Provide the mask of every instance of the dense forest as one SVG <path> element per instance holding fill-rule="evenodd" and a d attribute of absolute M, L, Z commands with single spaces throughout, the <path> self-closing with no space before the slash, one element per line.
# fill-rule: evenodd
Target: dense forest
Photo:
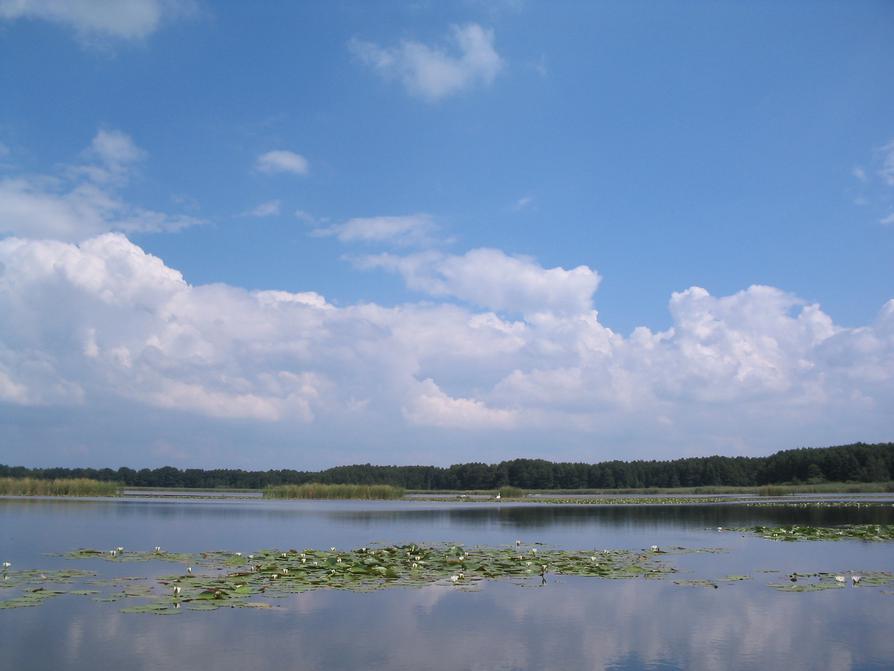
<path fill-rule="evenodd" d="M 317 482 L 335 484 L 389 484 L 415 490 L 468 489 L 493 489 L 508 485 L 529 489 L 624 488 L 716 486 L 754 486 L 789 483 L 852 482 L 880 482 L 894 479 L 894 443 L 869 444 L 858 443 L 842 446 L 785 450 L 766 457 L 729 457 L 717 456 L 679 459 L 668 461 L 612 461 L 593 464 L 579 463 L 556 463 L 539 459 L 516 459 L 495 464 L 475 463 L 458 464 L 447 467 L 425 466 L 379 466 L 367 464 L 336 467 L 317 472 L 289 470 L 248 471 L 233 469 L 179 469 L 169 466 L 153 469 L 31 468 L 0 465 L 0 477 L 65 478 L 89 478 L 102 481 L 116 481 L 128 486 L 210 488 L 261 488 L 271 485 Z"/>

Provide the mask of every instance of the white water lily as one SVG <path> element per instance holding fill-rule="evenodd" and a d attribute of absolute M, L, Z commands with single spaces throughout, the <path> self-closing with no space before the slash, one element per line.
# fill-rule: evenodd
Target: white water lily
<path fill-rule="evenodd" d="M 418 564 L 415 562 L 413 563 L 412 564 L 412 568 L 414 569 L 418 568 Z"/>
<path fill-rule="evenodd" d="M 862 577 L 857 575 L 855 575 L 851 577 L 853 584 L 855 584 L 859 583 L 862 579 Z"/>
<path fill-rule="evenodd" d="M 846 581 L 845 577 L 840 575 L 836 575 L 835 577 L 835 581 L 839 583 L 843 583 Z"/>
<path fill-rule="evenodd" d="M 459 580 L 459 576 L 457 575 L 452 575 L 450 578 L 451 581 L 455 583 L 456 582 Z"/>
<path fill-rule="evenodd" d="M 249 554 L 248 557 L 249 560 L 253 560 L 254 559 L 254 555 L 253 554 Z"/>
<path fill-rule="evenodd" d="M 275 573 L 271 575 L 271 579 L 277 579 L 279 577 L 278 574 Z"/>
<path fill-rule="evenodd" d="M 515 543 L 516 543 L 516 547 L 519 547 L 521 544 L 521 540 L 516 540 Z"/>
<path fill-rule="evenodd" d="M 241 557 L 242 555 L 242 553 L 240 552 L 236 552 L 235 555 L 237 557 Z"/>
<path fill-rule="evenodd" d="M 155 553 L 160 553 L 161 551 L 161 546 L 155 546 L 153 550 L 154 550 Z"/>
<path fill-rule="evenodd" d="M 187 571 L 188 574 L 192 574 L 192 567 L 187 567 L 186 571 Z"/>
<path fill-rule="evenodd" d="M 282 571 L 283 574 L 288 574 L 289 572 L 288 568 L 283 568 Z"/>
<path fill-rule="evenodd" d="M 180 595 L 182 590 L 180 586 L 175 586 L 173 589 L 173 593 L 175 596 L 179 596 Z"/>
<path fill-rule="evenodd" d="M 333 546 L 334 547 L 330 547 L 330 551 L 333 552 L 337 551 L 335 550 L 337 549 Z"/>
<path fill-rule="evenodd" d="M 117 552 L 122 553 L 124 552 L 124 548 L 123 546 L 119 546 L 116 548 Z"/>
<path fill-rule="evenodd" d="M 11 562 L 5 561 L 2 564 L 2 568 L 5 569 L 7 569 L 11 567 Z"/>
<path fill-rule="evenodd" d="M 659 546 L 657 545 L 652 545 L 651 544 L 650 549 L 652 552 L 658 552 L 659 550 Z"/>

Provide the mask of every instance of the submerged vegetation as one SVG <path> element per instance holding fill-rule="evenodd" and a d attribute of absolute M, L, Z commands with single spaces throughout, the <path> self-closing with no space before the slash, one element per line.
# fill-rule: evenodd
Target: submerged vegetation
<path fill-rule="evenodd" d="M 386 500 L 401 499 L 404 495 L 404 489 L 390 485 L 365 485 L 308 483 L 300 485 L 282 485 L 267 487 L 264 491 L 264 498 L 287 499 L 347 499 Z"/>
<path fill-rule="evenodd" d="M 119 492 L 119 484 L 115 482 L 104 482 L 83 478 L 68 478 L 47 480 L 27 477 L 23 478 L 17 478 L 1 477 L 0 482 L 0 495 L 13 496 L 116 496 Z"/>

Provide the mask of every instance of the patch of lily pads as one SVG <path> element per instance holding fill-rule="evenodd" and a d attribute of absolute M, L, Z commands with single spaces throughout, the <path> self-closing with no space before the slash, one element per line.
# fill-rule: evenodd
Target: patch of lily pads
<path fill-rule="evenodd" d="M 156 577 L 101 576 L 92 571 L 69 569 L 56 571 L 14 570 L 5 564 L 0 582 L 0 609 L 36 607 L 59 595 L 88 597 L 97 602 L 120 603 L 122 612 L 167 615 L 188 611 L 209 611 L 221 608 L 275 608 L 276 600 L 312 590 L 346 590 L 362 592 L 393 588 L 412 588 L 438 584 L 450 589 L 471 590 L 490 580 L 508 580 L 520 586 L 541 586 L 561 576 L 602 579 L 661 579 L 678 573 L 664 558 L 685 553 L 720 552 L 716 547 L 693 550 L 654 547 L 644 550 L 596 550 L 582 551 L 551 549 L 540 544 L 522 546 L 520 541 L 513 547 L 465 547 L 461 545 L 423 545 L 415 544 L 363 547 L 351 550 L 323 549 L 264 550 L 249 554 L 224 551 L 188 553 L 125 550 L 122 546 L 111 551 L 80 549 L 59 556 L 75 561 L 110 562 L 171 562 L 178 565 L 175 571 Z M 769 585 L 782 591 L 802 592 L 861 585 L 893 585 L 894 574 L 877 572 L 845 577 L 831 573 L 791 574 L 788 581 Z M 678 585 L 718 589 L 719 585 L 751 580 L 749 575 L 732 575 L 709 580 L 698 578 L 673 580 Z M 803 531 L 812 527 L 794 527 L 778 537 L 813 538 L 816 533 Z M 757 527 L 762 530 L 774 538 L 771 528 Z M 867 524 L 878 534 L 882 528 Z"/>
<path fill-rule="evenodd" d="M 846 539 L 854 539 L 866 541 L 881 542 L 894 540 L 894 525 L 861 524 L 863 525 L 845 525 L 830 527 L 804 526 L 795 525 L 778 527 L 759 526 L 737 529 L 735 530 L 753 533 L 768 540 L 791 541 L 832 541 Z"/>
<path fill-rule="evenodd" d="M 851 575 L 827 572 L 807 573 L 793 573 L 788 576 L 788 581 L 779 583 L 771 583 L 770 586 L 779 591 L 788 592 L 812 592 L 830 590 L 844 589 L 849 586 L 856 588 L 872 585 L 877 586 L 886 586 L 894 584 L 894 574 L 881 571 L 874 571 Z"/>
<path fill-rule="evenodd" d="M 122 609 L 128 613 L 172 614 L 184 610 L 212 610 L 223 607 L 270 608 L 273 600 L 309 590 L 332 589 L 367 591 L 398 587 L 408 588 L 436 584 L 471 590 L 485 580 L 511 580 L 520 585 L 544 584 L 549 576 L 580 576 L 606 579 L 659 578 L 676 570 L 661 560 L 661 555 L 684 551 L 680 549 L 573 551 L 551 549 L 538 545 L 523 548 L 520 544 L 505 548 L 413 544 L 362 548 L 347 551 L 307 549 L 267 550 L 251 554 L 233 552 L 169 553 L 156 549 L 147 553 L 117 548 L 113 551 L 81 549 L 62 555 L 71 560 L 96 560 L 117 562 L 168 561 L 188 564 L 183 571 L 158 577 L 99 577 L 90 572 L 65 571 L 48 574 L 35 571 L 6 571 L 4 585 L 17 591 L 16 597 L 0 601 L 2 608 L 38 605 L 51 596 L 66 594 L 90 595 L 95 601 L 110 602 L 139 601 Z M 57 585 L 77 576 L 80 589 L 59 589 Z"/>

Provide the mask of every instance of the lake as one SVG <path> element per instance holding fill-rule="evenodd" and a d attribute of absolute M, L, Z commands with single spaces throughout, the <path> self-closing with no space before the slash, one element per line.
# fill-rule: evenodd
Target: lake
<path fill-rule="evenodd" d="M 471 589 L 447 583 L 373 591 L 315 590 L 276 599 L 273 610 L 224 609 L 207 612 L 182 611 L 171 617 L 121 612 L 122 602 L 99 602 L 88 596 L 60 595 L 37 607 L 0 610 L 0 666 L 4 669 L 253 669 L 363 670 L 777 669 L 894 669 L 894 585 L 851 584 L 850 575 L 894 570 L 892 544 L 851 540 L 778 542 L 728 528 L 801 524 L 894 523 L 892 503 L 867 507 L 748 506 L 741 504 L 592 506 L 489 503 L 223 500 L 139 499 L 0 499 L 0 558 L 16 569 L 82 569 L 113 577 L 155 577 L 183 569 L 164 562 L 117 563 L 101 559 L 71 560 L 57 555 L 80 548 L 151 550 L 156 545 L 176 553 L 221 550 L 248 553 L 269 548 L 356 548 L 369 545 L 411 543 L 516 546 L 584 550 L 670 548 L 713 549 L 709 552 L 671 552 L 661 559 L 677 571 L 658 580 L 546 575 L 543 579 L 483 581 Z M 839 572 L 849 579 L 840 589 L 795 593 L 773 589 L 792 573 Z"/>

